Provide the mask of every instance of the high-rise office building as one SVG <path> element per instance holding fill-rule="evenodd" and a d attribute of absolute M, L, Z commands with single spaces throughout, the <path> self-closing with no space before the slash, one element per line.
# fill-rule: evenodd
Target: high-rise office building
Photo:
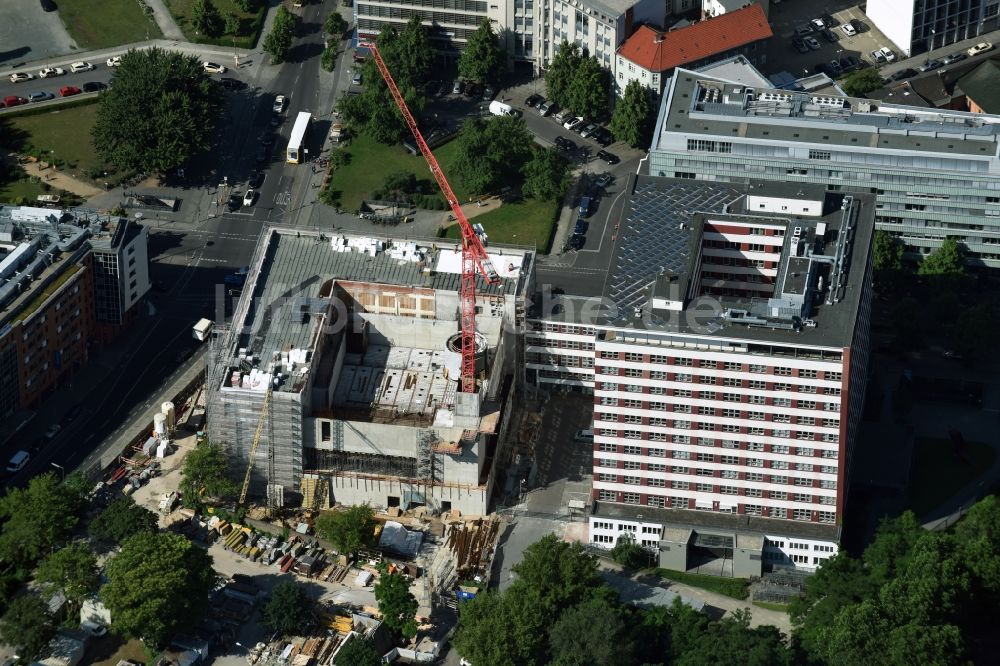
<path fill-rule="evenodd" d="M 1000 24 L 1000 0 L 867 0 L 866 15 L 873 24 L 907 56 L 941 48 L 954 43 L 974 38 L 996 30 Z"/>

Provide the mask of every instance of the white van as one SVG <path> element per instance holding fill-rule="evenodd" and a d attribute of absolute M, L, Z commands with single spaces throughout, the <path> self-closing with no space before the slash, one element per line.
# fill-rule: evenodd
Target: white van
<path fill-rule="evenodd" d="M 19 471 L 25 467 L 30 457 L 28 451 L 20 450 L 12 456 L 6 469 L 7 472 L 14 473 Z"/>
<path fill-rule="evenodd" d="M 588 429 L 583 429 L 577 431 L 574 436 L 574 442 L 593 443 L 594 439 L 594 434 L 592 430 Z"/>
<path fill-rule="evenodd" d="M 499 101 L 494 100 L 489 103 L 489 112 L 493 115 L 497 116 L 514 115 L 512 107 Z"/>

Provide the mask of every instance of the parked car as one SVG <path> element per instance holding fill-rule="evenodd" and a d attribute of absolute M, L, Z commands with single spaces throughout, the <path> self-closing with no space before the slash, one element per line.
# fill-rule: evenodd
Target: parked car
<path fill-rule="evenodd" d="M 71 64 L 70 67 L 70 72 L 75 73 L 94 70 L 95 66 L 89 62 L 79 61 Z"/>
<path fill-rule="evenodd" d="M 861 67 L 861 60 L 852 54 L 841 57 L 840 61 L 844 71 L 852 71 Z"/>
<path fill-rule="evenodd" d="M 6 108 L 17 106 L 28 103 L 29 99 L 19 96 L 6 96 L 3 100 L 3 106 Z"/>
<path fill-rule="evenodd" d="M 120 65 L 122 60 L 122 56 L 111 56 L 106 61 L 106 67 L 116 67 Z"/>
<path fill-rule="evenodd" d="M 812 50 L 817 50 L 821 48 L 820 43 L 813 37 L 806 37 L 804 40 L 808 48 Z"/>
<path fill-rule="evenodd" d="M 584 122 L 584 118 L 580 116 L 575 116 L 577 117 L 572 117 L 566 120 L 563 124 L 564 129 L 573 130 L 579 126 Z"/>
<path fill-rule="evenodd" d="M 487 85 L 484 89 L 482 95 L 482 101 L 491 101 L 496 94 L 496 91 L 492 87 Z"/>
<path fill-rule="evenodd" d="M 285 108 L 286 102 L 286 97 L 283 95 L 277 95 L 274 101 L 272 106 L 272 110 L 275 114 L 279 114 L 283 112 Z"/>
<path fill-rule="evenodd" d="M 259 189 L 263 183 L 265 176 L 264 172 L 260 171 L 253 171 L 248 180 L 248 187 L 254 189 Z"/>
<path fill-rule="evenodd" d="M 243 193 L 238 191 L 234 191 L 230 196 L 227 203 L 228 209 L 231 211 L 235 211 L 239 209 L 242 205 L 243 197 Z"/>
<path fill-rule="evenodd" d="M 909 78 L 918 74 L 918 72 L 911 68 L 905 68 L 894 73 L 889 77 L 893 81 L 900 81 L 904 79 Z"/>
<path fill-rule="evenodd" d="M 437 96 L 444 96 L 448 94 L 452 90 L 453 82 L 449 81 L 442 81 L 437 91 Z"/>
<path fill-rule="evenodd" d="M 610 173 L 606 172 L 597 176 L 594 181 L 594 185 L 599 188 L 604 188 L 613 181 L 613 177 Z"/>
<path fill-rule="evenodd" d="M 595 132 L 593 137 L 596 142 L 603 147 L 610 145 L 614 142 L 614 138 L 611 132 L 607 129 L 603 127 L 599 127 L 597 131 Z"/>
<path fill-rule="evenodd" d="M 574 228 L 573 235 L 584 235 L 586 232 L 589 226 L 587 221 L 581 218 L 576 221 Z"/>
<path fill-rule="evenodd" d="M 65 86 L 60 89 L 60 97 L 67 97 L 79 94 L 82 92 L 80 88 L 73 86 Z"/>
<path fill-rule="evenodd" d="M 107 88 L 106 84 L 102 82 L 87 82 L 82 85 L 83 92 L 99 92 Z"/>
<path fill-rule="evenodd" d="M 893 50 L 888 47 L 882 47 L 880 50 L 885 58 L 887 62 L 894 62 L 896 59 L 896 55 Z"/>
<path fill-rule="evenodd" d="M 940 68 L 943 64 L 941 61 L 934 59 L 927 60 L 918 68 L 920 72 L 926 72 L 936 70 Z"/>
<path fill-rule="evenodd" d="M 543 117 L 548 115 L 554 112 L 558 108 L 553 102 L 543 101 L 537 108 L 539 112 Z"/>
<path fill-rule="evenodd" d="M 10 74 L 9 78 L 12 83 L 17 83 L 27 81 L 34 79 L 34 75 L 26 72 L 18 72 Z"/>
<path fill-rule="evenodd" d="M 586 240 L 585 236 L 581 234 L 573 234 L 568 243 L 569 247 L 575 250 L 579 250 L 583 248 L 585 244 Z"/>
<path fill-rule="evenodd" d="M 47 67 L 39 70 L 39 78 L 49 78 L 63 75 L 66 73 L 64 69 L 57 67 Z"/>
<path fill-rule="evenodd" d="M 835 43 L 839 41 L 839 39 L 836 34 L 828 28 L 824 28 L 820 31 L 820 35 L 828 42 L 831 43 Z"/>
<path fill-rule="evenodd" d="M 225 88 L 229 90 L 241 90 L 247 87 L 247 84 L 241 80 L 229 77 L 224 77 L 220 79 L 220 84 Z"/>
<path fill-rule="evenodd" d="M 620 163 L 620 159 L 619 157 L 604 150 L 602 150 L 597 153 L 597 158 L 611 165 L 614 165 Z"/>
<path fill-rule="evenodd" d="M 12 456 L 7 465 L 6 470 L 9 473 L 14 473 L 18 472 L 26 466 L 30 458 L 30 455 L 27 451 L 19 450 Z"/>
<path fill-rule="evenodd" d="M 544 98 L 540 95 L 536 94 L 532 94 L 526 98 L 524 103 L 526 107 L 531 108 L 535 108 L 538 103 L 544 101 Z"/>
<path fill-rule="evenodd" d="M 49 100 L 54 98 L 54 95 L 52 93 L 45 91 L 37 91 L 29 94 L 28 99 L 29 102 L 37 102 Z"/>
<path fill-rule="evenodd" d="M 243 197 L 243 206 L 252 206 L 256 197 L 256 193 L 254 189 L 250 188 L 246 192 Z"/>
<path fill-rule="evenodd" d="M 457 79 L 453 82 L 451 93 L 454 94 L 460 94 L 464 91 L 465 85 L 463 81 Z"/>
<path fill-rule="evenodd" d="M 59 424 L 53 424 L 45 431 L 44 436 L 47 440 L 53 440 L 61 431 L 63 427 Z"/>
<path fill-rule="evenodd" d="M 352 78 L 352 85 L 361 86 L 363 81 L 363 73 L 359 70 L 354 70 Z"/>
<path fill-rule="evenodd" d="M 222 74 L 226 72 L 227 68 L 222 65 L 207 61 L 202 62 L 203 69 L 206 73 L 213 74 Z"/>
<path fill-rule="evenodd" d="M 873 63 L 877 66 L 887 63 L 885 56 L 879 48 L 875 50 L 871 51 L 869 55 Z"/>
<path fill-rule="evenodd" d="M 967 53 L 971 57 L 991 50 L 994 46 L 989 42 L 982 42 L 968 49 Z"/>
<path fill-rule="evenodd" d="M 595 123 L 588 123 L 580 130 L 580 134 L 582 138 L 591 138 L 596 132 L 599 126 Z"/>
<path fill-rule="evenodd" d="M 810 52 L 810 48 L 806 44 L 804 40 L 800 37 L 794 37 L 792 40 L 792 45 L 799 53 L 804 54 Z"/>
<path fill-rule="evenodd" d="M 862 33 L 868 31 L 868 27 L 865 23 L 858 19 L 851 19 L 849 23 L 854 29 L 858 33 Z"/>
<path fill-rule="evenodd" d="M 559 148 L 566 151 L 574 151 L 577 147 L 573 141 L 561 136 L 557 136 L 554 141 L 555 145 Z"/>
<path fill-rule="evenodd" d="M 840 76 L 843 72 L 843 68 L 841 64 L 838 59 L 832 59 L 829 64 L 830 68 L 833 72 L 833 76 Z"/>
<path fill-rule="evenodd" d="M 822 31 L 826 28 L 826 24 L 822 18 L 816 18 L 809 21 L 814 30 L 818 31 Z"/>
<path fill-rule="evenodd" d="M 593 430 L 589 429 L 583 429 L 577 431 L 574 435 L 574 441 L 584 443 L 593 443 L 594 439 L 594 434 Z"/>
<path fill-rule="evenodd" d="M 795 28 L 795 35 L 801 38 L 804 38 L 813 34 L 814 30 L 812 25 L 806 24 Z"/>
<path fill-rule="evenodd" d="M 856 29 L 850 23 L 846 23 L 841 26 L 842 33 L 849 37 L 854 37 L 857 33 Z"/>
<path fill-rule="evenodd" d="M 582 219 L 590 215 L 591 199 L 588 195 L 581 198 L 580 203 L 578 209 L 578 213 Z"/>
<path fill-rule="evenodd" d="M 968 58 L 967 52 L 957 52 L 948 55 L 941 59 L 941 65 L 948 65 L 956 63 L 964 60 Z"/>

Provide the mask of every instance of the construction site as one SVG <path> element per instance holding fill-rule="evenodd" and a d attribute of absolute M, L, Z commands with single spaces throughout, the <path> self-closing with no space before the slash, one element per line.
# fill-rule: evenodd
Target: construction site
<path fill-rule="evenodd" d="M 274 506 L 318 508 L 365 503 L 381 509 L 426 507 L 431 513 L 487 514 L 496 466 L 506 464 L 503 448 L 518 384 L 519 348 L 514 331 L 522 324 L 528 295 L 532 292 L 534 252 L 525 249 L 490 247 L 486 252 L 497 274 L 494 283 L 476 275 L 474 347 L 466 386 L 462 320 L 463 251 L 460 244 L 314 233 L 272 228 L 263 234 L 230 327 L 216 327 L 210 342 L 207 396 L 207 435 L 230 454 L 234 478 L 248 474 L 250 496 Z"/>

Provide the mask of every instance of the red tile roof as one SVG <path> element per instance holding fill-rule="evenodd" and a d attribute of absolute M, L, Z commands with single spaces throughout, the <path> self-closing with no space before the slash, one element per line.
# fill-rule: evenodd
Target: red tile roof
<path fill-rule="evenodd" d="M 618 54 L 650 72 L 662 72 L 773 36 L 765 14 L 760 5 L 756 3 L 673 31 L 664 33 L 643 25 L 620 46 Z"/>

